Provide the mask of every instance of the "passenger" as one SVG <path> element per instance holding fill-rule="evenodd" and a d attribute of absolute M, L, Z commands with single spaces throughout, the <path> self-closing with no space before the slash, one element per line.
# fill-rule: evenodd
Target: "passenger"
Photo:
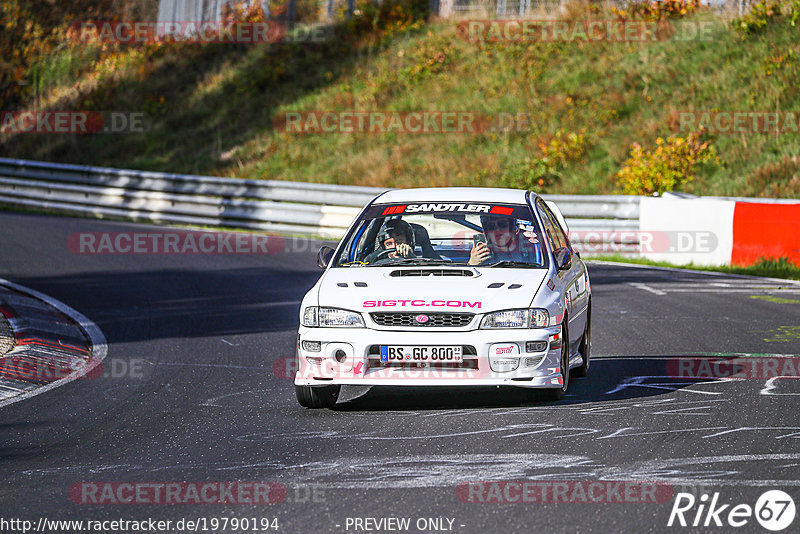
<path fill-rule="evenodd" d="M 520 240 L 520 229 L 514 226 L 514 219 L 510 217 L 486 215 L 481 215 L 481 223 L 488 242 L 480 242 L 471 249 L 468 265 L 480 265 L 490 260 L 492 263 L 500 261 L 513 261 L 529 263 L 533 261 L 532 257 L 537 254 L 531 251 L 529 247 L 522 247 Z M 528 241 L 538 248 L 538 240 L 534 235 L 528 239 Z"/>

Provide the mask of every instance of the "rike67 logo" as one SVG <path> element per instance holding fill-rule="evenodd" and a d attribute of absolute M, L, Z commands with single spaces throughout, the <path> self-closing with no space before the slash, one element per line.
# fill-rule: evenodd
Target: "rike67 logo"
<path fill-rule="evenodd" d="M 754 517 L 763 528 L 772 531 L 782 531 L 793 523 L 796 511 L 794 502 L 791 496 L 780 490 L 769 490 L 761 495 L 757 500 L 754 507 L 747 504 L 720 503 L 720 493 L 716 491 L 710 499 L 708 494 L 703 493 L 698 500 L 692 493 L 678 493 L 671 511 L 667 526 L 698 527 L 730 527 L 737 528 L 747 525 Z"/>

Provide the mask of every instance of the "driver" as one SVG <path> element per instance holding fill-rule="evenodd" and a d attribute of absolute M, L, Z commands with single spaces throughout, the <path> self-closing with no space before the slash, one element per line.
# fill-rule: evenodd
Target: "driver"
<path fill-rule="evenodd" d="M 503 216 L 481 215 L 481 224 L 487 238 L 487 243 L 480 242 L 471 249 L 468 265 L 480 265 L 491 258 L 493 262 L 505 260 L 523 262 L 529 262 L 527 251 L 523 251 L 519 237 L 520 229 L 515 227 L 513 218 Z M 538 242 L 534 236 L 529 240 L 534 244 Z"/>
<path fill-rule="evenodd" d="M 400 219 L 392 219 L 383 223 L 377 237 L 377 241 L 378 245 L 375 251 L 368 255 L 364 261 L 370 263 L 383 258 L 390 258 L 392 259 L 414 257 L 414 235 L 413 228 L 406 222 Z M 385 253 L 388 249 L 395 249 L 393 252 Z"/>

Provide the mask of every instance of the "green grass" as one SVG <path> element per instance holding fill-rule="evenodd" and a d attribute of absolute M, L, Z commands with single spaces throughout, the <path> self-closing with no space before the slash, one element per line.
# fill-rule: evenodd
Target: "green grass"
<path fill-rule="evenodd" d="M 689 264 L 683 265 L 677 265 L 666 262 L 650 260 L 619 255 L 602 255 L 587 257 L 587 261 L 604 261 L 673 268 L 728 273 L 764 277 L 800 280 L 800 266 L 794 264 L 786 258 L 776 259 L 762 259 L 757 263 L 747 267 L 733 266 L 710 266 Z"/>
<path fill-rule="evenodd" d="M 453 22 L 438 22 L 375 36 L 352 37 L 342 31 L 329 43 L 255 46 L 229 45 L 177 45 L 153 51 L 130 49 L 100 64 L 97 50 L 65 48 L 35 67 L 40 85 L 58 95 L 51 108 L 143 111 L 149 116 L 148 130 L 141 134 L 79 136 L 21 135 L 5 140 L 5 156 L 175 172 L 392 187 L 480 185 L 524 185 L 517 171 L 525 158 L 542 158 L 542 147 L 558 134 L 584 133 L 583 152 L 559 165 L 555 181 L 537 189 L 550 193 L 604 194 L 616 192 L 615 178 L 634 141 L 651 148 L 657 138 L 675 134 L 673 112 L 688 110 L 800 110 L 800 38 L 787 22 L 776 23 L 761 34 L 743 39 L 726 24 L 703 12 L 695 19 L 714 23 L 707 40 L 624 43 L 470 43 L 459 37 Z M 443 135 L 347 134 L 296 135 L 274 131 L 274 116 L 289 111 L 352 109 L 398 111 L 429 110 L 468 110 L 487 114 L 524 113 L 531 127 L 523 132 Z M 800 164 L 789 158 L 800 153 L 800 135 L 716 135 L 711 138 L 722 163 L 701 168 L 697 179 L 683 188 L 701 195 L 800 196 Z"/>

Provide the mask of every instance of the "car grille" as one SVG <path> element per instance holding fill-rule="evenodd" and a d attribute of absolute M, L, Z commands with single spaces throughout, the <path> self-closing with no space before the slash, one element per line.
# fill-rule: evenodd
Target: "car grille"
<path fill-rule="evenodd" d="M 370 314 L 373 321 L 380 326 L 399 327 L 464 327 L 470 324 L 474 317 L 474 314 L 466 313 L 432 313 L 428 314 L 412 313 L 375 312 Z M 428 316 L 427 322 L 421 323 L 415 319 L 421 315 Z"/>

